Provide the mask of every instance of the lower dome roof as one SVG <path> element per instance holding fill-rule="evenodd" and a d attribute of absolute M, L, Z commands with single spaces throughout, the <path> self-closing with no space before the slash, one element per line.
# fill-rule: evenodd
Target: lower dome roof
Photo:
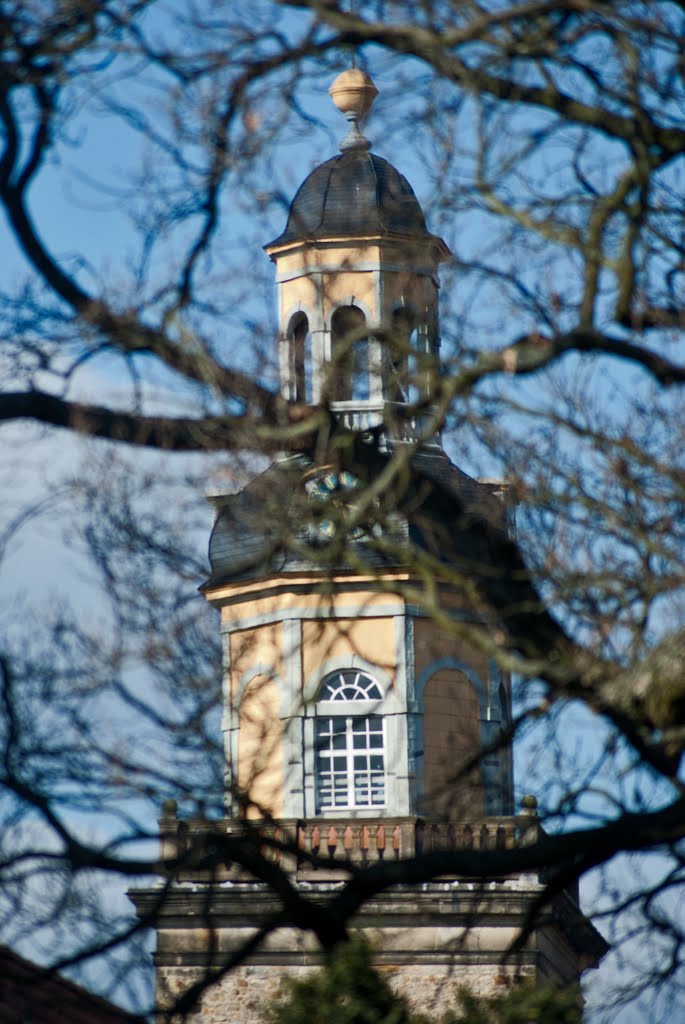
<path fill-rule="evenodd" d="M 216 498 L 217 516 L 209 544 L 211 575 L 203 591 L 226 583 L 289 572 L 346 570 L 352 567 L 337 560 L 345 555 L 338 545 L 330 546 L 331 535 L 317 528 L 317 503 L 305 483 L 313 479 L 314 462 L 302 455 L 273 464 L 241 491 Z M 375 529 L 360 538 L 350 536 L 347 551 L 354 550 L 354 570 L 365 564 L 374 571 L 412 563 L 414 546 L 442 558 L 446 549 L 481 566 L 492 564 L 491 545 L 507 536 L 506 506 L 494 493 L 491 485 L 474 480 L 452 463 L 444 453 L 434 454 L 416 450 L 410 462 L 406 491 L 398 496 L 397 509 L 386 512 L 379 534 Z M 381 534 L 393 543 L 387 547 L 376 542 Z"/>

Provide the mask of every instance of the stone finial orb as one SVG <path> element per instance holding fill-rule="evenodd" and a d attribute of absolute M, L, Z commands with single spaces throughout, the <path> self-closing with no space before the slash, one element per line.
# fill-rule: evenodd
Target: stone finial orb
<path fill-rule="evenodd" d="M 370 77 L 360 69 L 350 68 L 337 76 L 328 91 L 335 106 L 344 114 L 349 124 L 348 134 L 339 144 L 339 149 L 344 152 L 351 150 L 367 150 L 371 147 L 369 142 L 360 131 L 359 124 L 368 112 L 378 92 Z"/>
<path fill-rule="evenodd" d="M 532 794 L 525 794 L 521 799 L 521 807 L 524 814 L 535 815 L 537 811 L 538 802 L 536 797 Z"/>
<path fill-rule="evenodd" d="M 332 100 L 337 109 L 345 115 L 354 114 L 357 121 L 361 120 L 365 117 L 377 95 L 378 91 L 369 75 L 357 68 L 351 68 L 344 71 L 337 76 L 328 90 Z"/>

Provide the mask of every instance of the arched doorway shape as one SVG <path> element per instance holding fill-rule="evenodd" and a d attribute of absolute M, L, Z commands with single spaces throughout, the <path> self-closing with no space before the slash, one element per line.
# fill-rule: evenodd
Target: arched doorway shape
<path fill-rule="evenodd" d="M 346 305 L 336 308 L 331 317 L 331 377 L 330 392 L 333 399 L 339 401 L 368 400 L 370 395 L 369 339 L 362 334 L 366 321 L 365 313 L 356 305 Z"/>
<path fill-rule="evenodd" d="M 478 696 L 469 678 L 462 672 L 452 669 L 442 669 L 434 674 L 426 685 L 424 693 L 423 737 L 424 759 L 424 803 L 426 813 L 452 819 L 468 818 L 483 815 L 483 804 L 479 765 L 466 771 L 468 762 L 479 754 L 480 746 L 480 716 Z"/>
<path fill-rule="evenodd" d="M 480 817 L 484 810 L 482 775 L 480 763 L 466 772 L 466 766 L 482 749 L 482 724 L 487 704 L 486 691 L 476 673 L 467 665 L 454 658 L 448 657 L 432 663 L 417 681 L 417 693 L 422 711 L 422 778 L 420 788 L 421 809 L 424 813 L 442 818 L 465 819 Z"/>
<path fill-rule="evenodd" d="M 298 311 L 291 317 L 286 334 L 289 349 L 288 357 L 290 388 L 290 396 L 294 401 L 309 403 L 313 402 L 313 393 L 311 339 L 307 315 L 302 311 Z"/>
<path fill-rule="evenodd" d="M 395 309 L 391 314 L 389 343 L 386 348 L 386 371 L 384 375 L 384 396 L 388 401 L 409 402 L 409 372 L 410 340 L 416 319 L 414 312 L 410 307 L 403 306 Z"/>

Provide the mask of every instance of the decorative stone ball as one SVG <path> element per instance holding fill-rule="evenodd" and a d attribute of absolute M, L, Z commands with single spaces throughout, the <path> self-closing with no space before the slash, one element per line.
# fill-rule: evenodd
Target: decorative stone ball
<path fill-rule="evenodd" d="M 337 76 L 328 90 L 332 100 L 337 109 L 344 114 L 352 113 L 360 120 L 367 114 L 378 92 L 370 76 L 358 68 L 350 68 Z"/>
<path fill-rule="evenodd" d="M 176 818 L 178 807 L 176 799 L 168 798 L 162 802 L 162 815 L 166 818 Z"/>

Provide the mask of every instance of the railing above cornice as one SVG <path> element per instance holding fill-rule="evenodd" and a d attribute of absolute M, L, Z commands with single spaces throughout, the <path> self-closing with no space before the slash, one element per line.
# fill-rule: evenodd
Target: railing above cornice
<path fill-rule="evenodd" d="M 446 822 L 413 816 L 400 817 L 291 819 L 278 821 L 210 820 L 198 819 L 180 820 L 165 805 L 165 814 L 160 820 L 161 858 L 169 873 L 183 880 L 248 880 L 251 876 L 244 865 L 231 858 L 231 847 L 239 843 L 303 880 L 319 881 L 344 877 L 350 869 L 387 861 L 405 859 L 430 851 L 508 849 L 535 842 L 541 827 L 533 807 L 518 815 L 480 817 L 465 821 Z"/>
<path fill-rule="evenodd" d="M 362 433 L 378 429 L 381 425 L 385 425 L 384 434 L 397 443 L 416 443 L 420 441 L 423 445 L 440 446 L 439 432 L 431 430 L 432 418 L 431 414 L 411 412 L 411 406 L 405 403 L 380 400 L 347 400 L 331 402 L 330 408 L 344 428 Z"/>

